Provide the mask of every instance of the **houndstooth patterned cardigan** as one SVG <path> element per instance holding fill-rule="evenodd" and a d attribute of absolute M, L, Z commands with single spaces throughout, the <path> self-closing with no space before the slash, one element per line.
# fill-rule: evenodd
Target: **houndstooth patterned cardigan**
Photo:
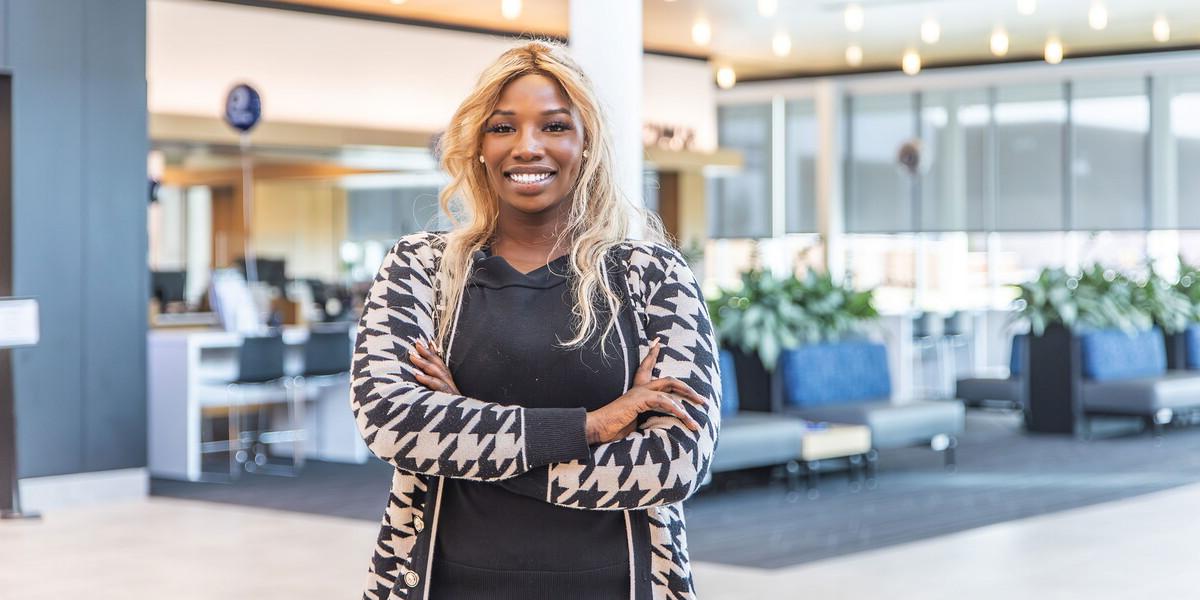
<path fill-rule="evenodd" d="M 419 232 L 402 237 L 387 255 L 371 287 L 357 331 L 352 374 L 351 405 L 359 431 L 372 453 L 396 468 L 368 574 L 364 600 L 427 600 L 443 477 L 454 477 L 493 482 L 557 505 L 579 509 L 623 511 L 630 554 L 630 600 L 693 599 L 696 593 L 688 558 L 682 501 L 696 491 L 708 472 L 720 425 L 720 377 L 715 336 L 705 302 L 692 272 L 676 249 L 657 243 L 627 240 L 615 246 L 608 258 L 610 275 L 628 309 L 619 313 L 635 321 L 636 345 L 622 338 L 627 390 L 634 371 L 656 336 L 663 342 L 653 377 L 678 377 L 708 401 L 702 405 L 683 403 L 702 428 L 694 433 L 675 417 L 659 413 L 644 413 L 635 432 L 622 439 L 593 446 L 590 460 L 530 465 L 529 450 L 537 435 L 524 407 L 497 404 L 428 389 L 416 380 L 406 354 L 416 341 L 431 342 L 435 331 L 435 277 L 445 242 L 441 232 Z M 443 351 L 447 364 L 452 347 Z"/>

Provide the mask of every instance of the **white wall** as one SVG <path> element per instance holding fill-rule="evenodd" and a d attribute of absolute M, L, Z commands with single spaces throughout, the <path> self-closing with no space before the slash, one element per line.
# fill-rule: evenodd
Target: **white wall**
<path fill-rule="evenodd" d="M 149 112 L 219 117 L 227 90 L 237 81 L 250 81 L 263 95 L 264 119 L 424 131 L 441 130 L 484 67 L 512 43 L 511 38 L 192 0 L 148 0 L 147 72 Z M 699 148 L 715 148 L 716 134 L 715 99 L 710 68 L 705 62 L 647 55 L 644 65 L 644 120 L 678 125 L 694 128 Z"/>

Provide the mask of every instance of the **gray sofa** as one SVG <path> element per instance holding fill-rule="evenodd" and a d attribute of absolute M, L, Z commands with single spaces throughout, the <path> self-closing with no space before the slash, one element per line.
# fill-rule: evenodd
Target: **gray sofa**
<path fill-rule="evenodd" d="M 1024 394 L 1024 383 L 1022 379 L 1022 360 L 1027 335 L 1021 334 L 1013 337 L 1010 356 L 1008 377 L 970 377 L 957 379 L 955 397 L 969 407 L 1000 407 L 1021 409 L 1025 406 Z"/>
<path fill-rule="evenodd" d="M 965 427 L 965 412 L 963 404 L 956 400 L 913 400 L 901 402 L 892 399 L 886 348 L 882 344 L 866 340 L 850 340 L 828 343 L 810 344 L 785 352 L 780 365 L 783 382 L 782 412 L 809 420 L 865 425 L 870 427 L 874 449 L 889 449 L 925 444 L 944 453 L 946 466 L 954 466 L 957 437 Z"/>
<path fill-rule="evenodd" d="M 1181 414 L 1200 411 L 1200 371 L 1167 370 L 1165 343 L 1160 329 L 1155 328 L 1128 335 L 1118 330 L 1096 330 L 1079 334 L 1080 374 L 1079 399 L 1086 424 L 1091 416 L 1102 415 L 1140 416 L 1157 432 Z"/>

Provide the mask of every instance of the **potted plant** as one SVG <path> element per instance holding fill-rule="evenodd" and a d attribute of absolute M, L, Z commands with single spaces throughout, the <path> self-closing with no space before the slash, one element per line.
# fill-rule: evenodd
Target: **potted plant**
<path fill-rule="evenodd" d="M 860 331 L 864 324 L 878 317 L 871 291 L 856 291 L 844 283 L 835 282 L 830 274 L 810 271 L 801 279 L 791 276 L 782 279 L 758 267 L 742 273 L 742 287 L 735 291 L 723 290 L 709 305 L 719 341 L 733 354 L 742 406 L 751 410 L 769 411 L 782 404 L 782 389 L 778 384 L 777 367 L 782 353 L 801 344 L 840 339 Z"/>
<path fill-rule="evenodd" d="M 1179 280 L 1169 284 L 1163 279 L 1161 283 L 1169 285 L 1181 300 L 1176 311 L 1182 321 L 1182 326 L 1171 330 L 1164 327 L 1167 347 L 1168 369 L 1188 369 L 1200 364 L 1200 356 L 1189 355 L 1188 342 L 1189 337 L 1195 342 L 1192 347 L 1192 353 L 1196 353 L 1200 340 L 1200 266 L 1190 264 L 1179 256 Z"/>
<path fill-rule="evenodd" d="M 742 409 L 770 411 L 773 395 L 772 377 L 780 352 L 799 343 L 800 322 L 806 317 L 793 298 L 787 280 L 775 277 L 771 272 L 756 267 L 742 273 L 740 290 L 721 290 L 717 297 L 709 301 L 709 310 L 720 345 L 733 354 Z"/>
<path fill-rule="evenodd" d="M 1075 333 L 1085 329 L 1116 328 L 1131 332 L 1148 328 L 1154 323 L 1147 298 L 1153 291 L 1147 292 L 1123 274 L 1097 264 L 1073 276 L 1060 268 L 1046 268 L 1032 281 L 1016 285 L 1019 293 L 1013 318 L 1028 320 L 1031 330 L 1028 340 L 1028 351 L 1022 355 L 1026 404 L 1025 421 L 1029 431 L 1055 433 L 1077 433 L 1081 409 L 1077 394 L 1081 373 L 1079 341 Z"/>

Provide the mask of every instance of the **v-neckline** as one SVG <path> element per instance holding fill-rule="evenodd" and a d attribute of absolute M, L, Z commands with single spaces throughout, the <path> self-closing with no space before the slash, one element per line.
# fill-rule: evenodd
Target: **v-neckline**
<path fill-rule="evenodd" d="M 547 269 L 553 264 L 569 256 L 569 252 L 553 259 L 547 263 L 528 272 L 522 272 L 514 266 L 504 257 L 500 255 L 496 255 L 492 253 L 490 245 L 486 245 L 481 249 L 486 257 L 495 257 L 509 269 L 520 276 L 528 278 L 532 277 L 540 271 Z"/>

